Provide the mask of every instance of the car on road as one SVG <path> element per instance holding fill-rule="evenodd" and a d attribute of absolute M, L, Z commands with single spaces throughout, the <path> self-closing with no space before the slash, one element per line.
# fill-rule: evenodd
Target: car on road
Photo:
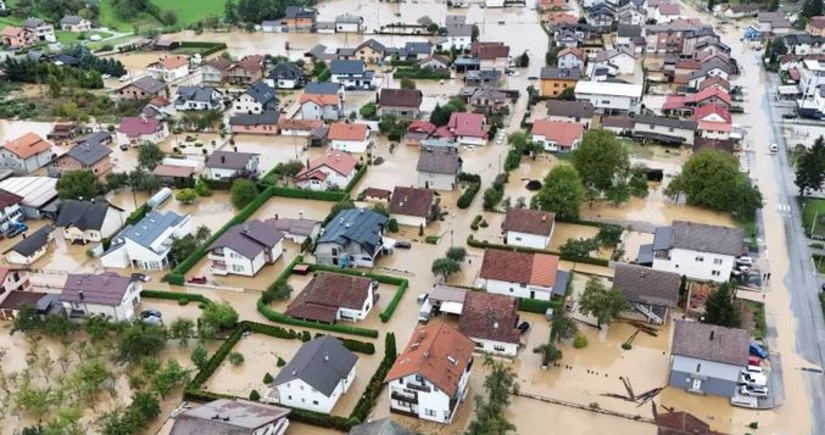
<path fill-rule="evenodd" d="M 743 372 L 740 378 L 740 383 L 751 386 L 767 386 L 767 377 L 763 374 L 759 373 Z"/>
<path fill-rule="evenodd" d="M 473 145 L 465 145 L 464 148 L 465 150 L 470 151 L 475 151 L 476 147 Z"/>
<path fill-rule="evenodd" d="M 754 386 L 742 385 L 740 388 L 740 392 L 742 395 L 754 397 L 759 398 L 768 398 L 768 387 L 758 387 Z"/>
<path fill-rule="evenodd" d="M 117 80 L 120 82 L 127 82 L 131 80 L 131 78 L 129 74 L 126 74 L 122 76 Z"/>
<path fill-rule="evenodd" d="M 738 258 L 737 257 L 736 264 L 740 266 L 753 266 L 754 263 L 753 258 L 746 256 L 742 256 Z"/>
<path fill-rule="evenodd" d="M 786 114 L 782 114 L 782 118 L 785 119 L 794 119 L 798 118 L 798 115 L 795 113 L 784 113 Z"/>
<path fill-rule="evenodd" d="M 162 315 L 160 311 L 152 309 L 148 310 L 145 310 L 140 313 L 140 318 L 141 322 L 148 324 L 157 325 L 162 325 L 163 323 L 162 319 Z"/>
<path fill-rule="evenodd" d="M 398 241 L 395 243 L 395 247 L 401 249 L 410 249 L 411 247 L 411 243 L 408 241 Z"/>
<path fill-rule="evenodd" d="M 540 79 L 536 76 L 530 76 L 529 75 L 528 80 L 533 81 Z"/>
<path fill-rule="evenodd" d="M 777 144 L 776 143 L 772 143 L 769 148 L 771 153 L 775 153 L 778 152 L 779 148 Z"/>

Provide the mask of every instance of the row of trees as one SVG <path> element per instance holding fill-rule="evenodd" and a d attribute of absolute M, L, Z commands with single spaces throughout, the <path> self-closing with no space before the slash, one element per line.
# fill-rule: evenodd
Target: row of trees
<path fill-rule="evenodd" d="M 825 138 L 821 136 L 815 140 L 813 146 L 809 149 L 803 149 L 797 154 L 795 183 L 799 189 L 800 196 L 808 196 L 811 192 L 820 190 L 825 182 Z"/>
<path fill-rule="evenodd" d="M 77 15 L 92 21 L 97 19 L 99 12 L 99 3 L 81 0 L 18 0 L 13 7 L 9 7 L 15 16 L 24 19 L 33 16 L 41 16 L 53 23 L 58 23 L 65 15 Z"/>
<path fill-rule="evenodd" d="M 265 20 L 272 20 L 284 17 L 287 6 L 309 6 L 314 5 L 315 1 L 297 0 L 230 0 L 225 4 L 224 15 L 224 19 L 230 24 L 251 23 L 258 24 Z"/>
<path fill-rule="evenodd" d="M 38 62 L 27 58 L 23 59 L 10 58 L 1 64 L 8 80 L 16 82 L 44 84 L 54 80 L 64 87 L 70 87 L 86 89 L 103 89 L 103 80 L 100 72 L 94 69 L 85 69 L 55 64 L 48 62 Z"/>

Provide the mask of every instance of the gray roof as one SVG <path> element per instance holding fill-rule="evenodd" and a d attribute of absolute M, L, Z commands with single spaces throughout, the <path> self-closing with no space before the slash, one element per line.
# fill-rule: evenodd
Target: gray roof
<path fill-rule="evenodd" d="M 318 239 L 318 243 L 335 243 L 344 246 L 350 243 L 356 243 L 364 247 L 367 252 L 374 252 L 382 243 L 382 230 L 386 225 L 389 218 L 373 211 L 361 208 L 345 209 L 338 213 L 325 227 L 323 235 Z"/>
<path fill-rule="evenodd" d="M 260 154 L 251 153 L 224 151 L 214 151 L 206 163 L 207 168 L 226 169 L 241 170 L 245 168 L 250 160 Z"/>
<path fill-rule="evenodd" d="M 620 263 L 615 268 L 613 283 L 613 289 L 621 290 L 629 302 L 647 304 L 662 307 L 672 308 L 677 306 L 681 281 L 681 276 L 676 273 L 656 270 L 646 267 Z"/>
<path fill-rule="evenodd" d="M 280 117 L 280 113 L 275 111 L 265 111 L 259 114 L 241 114 L 231 117 L 229 123 L 231 125 L 248 125 L 271 124 L 276 124 Z"/>
<path fill-rule="evenodd" d="M 49 235 L 56 229 L 51 225 L 47 225 L 42 227 L 13 246 L 10 250 L 16 252 L 25 257 L 28 257 L 48 244 L 49 240 Z"/>
<path fill-rule="evenodd" d="M 653 246 L 652 244 L 644 244 L 639 246 L 639 250 L 636 261 L 639 264 L 652 265 L 654 255 Z"/>
<path fill-rule="evenodd" d="M 368 47 L 377 52 L 383 52 L 387 50 L 387 48 L 385 45 L 374 39 L 368 39 L 362 43 L 356 48 L 360 49 L 362 47 Z"/>
<path fill-rule="evenodd" d="M 470 24 L 448 24 L 446 27 L 448 36 L 459 37 L 468 37 L 472 35 L 473 30 L 474 26 Z"/>
<path fill-rule="evenodd" d="M 179 100 L 185 101 L 212 102 L 213 93 L 217 90 L 213 87 L 193 86 L 179 86 L 176 92 Z"/>
<path fill-rule="evenodd" d="M 304 92 L 308 94 L 328 94 L 333 95 L 338 93 L 341 89 L 341 85 L 337 83 L 325 82 L 311 82 L 306 84 Z"/>
<path fill-rule="evenodd" d="M 96 145 L 101 145 L 105 142 L 111 142 L 112 138 L 112 134 L 106 131 L 99 131 L 91 133 L 76 140 L 76 145 L 82 145 L 86 144 L 95 146 Z"/>
<path fill-rule="evenodd" d="M 148 93 L 153 94 L 157 93 L 164 89 L 165 89 L 165 84 L 162 82 L 150 76 L 145 76 L 136 80 L 131 83 L 123 87 L 134 86 Z"/>
<path fill-rule="evenodd" d="M 552 290 L 552 295 L 557 296 L 565 296 L 567 289 L 568 283 L 570 279 L 570 273 L 559 269 L 556 273 L 556 280 Z"/>
<path fill-rule="evenodd" d="M 582 74 L 581 70 L 577 68 L 564 68 L 546 67 L 542 67 L 540 74 L 540 79 L 546 79 L 557 80 L 562 79 L 577 80 L 581 78 Z"/>
<path fill-rule="evenodd" d="M 344 14 L 336 17 L 335 22 L 336 24 L 340 23 L 349 24 L 359 24 L 364 21 L 363 17 L 350 14 Z"/>
<path fill-rule="evenodd" d="M 683 221 L 673 221 L 672 247 L 677 248 L 727 255 L 736 256 L 742 254 L 744 233 L 742 229 L 717 226 L 696 223 Z"/>
<path fill-rule="evenodd" d="M 349 350 L 336 338 L 329 336 L 322 336 L 303 344 L 288 364 L 280 370 L 273 382 L 274 387 L 296 379 L 300 379 L 326 396 L 329 397 L 341 381 L 346 378 L 356 364 L 358 357 Z"/>
<path fill-rule="evenodd" d="M 673 118 L 651 115 L 637 115 L 635 119 L 635 124 L 649 124 L 672 128 L 684 129 L 694 131 L 697 129 L 697 123 L 693 121 L 683 120 L 677 118 Z"/>
<path fill-rule="evenodd" d="M 673 247 L 673 227 L 657 227 L 654 232 L 654 238 L 652 246 L 653 251 L 668 250 Z"/>
<path fill-rule="evenodd" d="M 149 248 L 154 241 L 167 229 L 180 223 L 185 217 L 170 211 L 163 213 L 153 210 L 142 219 L 135 224 L 127 226 L 120 234 L 122 237 L 127 238 L 142 246 Z"/>
<path fill-rule="evenodd" d="M 588 101 L 577 101 L 551 100 L 546 101 L 547 113 L 548 116 L 553 116 L 577 118 L 592 118 L 595 112 L 594 106 Z"/>
<path fill-rule="evenodd" d="M 37 18 L 33 17 L 29 17 L 21 23 L 21 27 L 26 28 L 34 28 L 47 24 L 44 20 Z"/>
<path fill-rule="evenodd" d="M 318 13 L 316 9 L 307 7 L 297 6 L 287 6 L 285 10 L 285 14 L 286 18 L 312 18 L 316 17 Z"/>
<path fill-rule="evenodd" d="M 68 275 L 61 294 L 61 300 L 68 302 L 81 302 L 111 306 L 119 306 L 133 278 L 121 276 L 113 272 L 107 272 L 99 274 L 68 274 Z"/>
<path fill-rule="evenodd" d="M 636 25 L 619 24 L 617 30 L 617 35 L 620 37 L 628 37 L 641 36 L 642 32 L 641 26 Z"/>
<path fill-rule="evenodd" d="M 290 409 L 242 400 L 219 399 L 186 411 L 176 417 L 170 435 L 249 435 L 255 430 L 284 418 L 290 413 Z M 221 417 L 216 419 L 215 415 Z"/>
<path fill-rule="evenodd" d="M 743 329 L 726 327 L 692 321 L 676 320 L 671 353 L 678 356 L 682 356 L 744 367 L 748 362 L 750 338 L 748 332 Z"/>
<path fill-rule="evenodd" d="M 262 104 L 267 104 L 273 102 L 278 102 L 277 91 L 264 82 L 260 80 L 245 92 L 259 103 Z"/>
<path fill-rule="evenodd" d="M 212 250 L 218 248 L 229 248 L 249 259 L 255 258 L 259 254 L 265 250 L 270 249 L 276 245 L 283 239 L 284 233 L 279 231 L 259 220 L 251 220 L 231 227 L 217 238 L 207 249 Z"/>
<path fill-rule="evenodd" d="M 82 17 L 74 15 L 67 15 L 62 18 L 60 22 L 61 25 L 65 24 L 68 25 L 76 25 L 80 23 L 83 19 Z"/>
<path fill-rule="evenodd" d="M 339 48 L 336 50 L 336 54 L 341 57 L 345 57 L 354 56 L 357 50 L 357 48 Z"/>
<path fill-rule="evenodd" d="M 436 173 L 441 174 L 455 175 L 459 173 L 461 169 L 463 161 L 458 155 L 439 152 L 421 152 L 419 158 L 416 170 L 420 172 Z"/>
<path fill-rule="evenodd" d="M 88 166 L 92 165 L 107 157 L 112 151 L 109 147 L 102 145 L 94 145 L 87 143 L 75 145 L 65 154 L 82 164 Z"/>
<path fill-rule="evenodd" d="M 349 435 L 417 435 L 417 433 L 401 425 L 390 418 L 384 418 L 355 426 L 349 431 Z"/>
<path fill-rule="evenodd" d="M 55 221 L 55 225 L 62 228 L 69 227 L 74 227 L 83 230 L 101 230 L 107 213 L 110 207 L 115 207 L 104 200 L 81 201 L 68 199 L 62 201 L 59 212 Z"/>
<path fill-rule="evenodd" d="M 403 49 L 403 52 L 409 55 L 428 54 L 432 53 L 432 45 L 428 42 L 406 42 L 406 43 Z"/>
<path fill-rule="evenodd" d="M 295 64 L 291 62 L 281 62 L 274 66 L 267 77 L 274 79 L 281 79 L 294 80 L 299 79 L 305 76 L 303 70 Z"/>
<path fill-rule="evenodd" d="M 457 57 L 453 63 L 457 66 L 467 66 L 480 65 L 480 59 L 479 59 L 475 57 Z"/>
<path fill-rule="evenodd" d="M 330 66 L 330 70 L 332 74 L 362 74 L 365 69 L 365 65 L 364 61 L 360 60 L 333 60 Z"/>
<path fill-rule="evenodd" d="M 281 218 L 277 217 L 264 220 L 265 223 L 276 230 L 281 231 L 290 235 L 301 236 L 307 237 L 312 235 L 316 227 L 320 225 L 320 222 L 315 220 L 299 218 L 301 219 Z"/>

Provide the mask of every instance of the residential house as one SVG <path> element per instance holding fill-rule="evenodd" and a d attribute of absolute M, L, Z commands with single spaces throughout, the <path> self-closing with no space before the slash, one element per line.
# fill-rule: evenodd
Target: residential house
<path fill-rule="evenodd" d="M 807 35 L 809 34 L 790 34 L 783 37 L 784 42 L 790 53 L 799 56 L 804 56 L 812 54 L 821 54 L 823 43 L 825 43 L 825 37 Z"/>
<path fill-rule="evenodd" d="M 343 86 L 337 83 L 325 82 L 310 82 L 306 84 L 304 89 L 304 93 L 311 94 L 339 95 L 343 101 L 344 96 L 344 91 Z"/>
<path fill-rule="evenodd" d="M 711 430 L 708 424 L 691 414 L 683 411 L 675 412 L 657 412 L 655 415 L 655 422 L 658 429 L 657 435 L 727 435 L 720 432 Z"/>
<path fill-rule="evenodd" d="M 616 12 L 615 7 L 607 3 L 600 3 L 595 5 L 586 12 L 586 23 L 599 29 L 609 30 L 615 21 L 616 19 Z"/>
<path fill-rule="evenodd" d="M 0 233 L 6 233 L 10 228 L 23 219 L 20 204 L 23 199 L 23 197 L 4 190 L 0 190 Z"/>
<path fill-rule="evenodd" d="M 214 151 L 209 157 L 206 163 L 206 167 L 208 171 L 208 178 L 215 180 L 230 179 L 255 176 L 258 172 L 260 158 L 260 154 L 228 151 Z"/>
<path fill-rule="evenodd" d="M 671 352 L 669 386 L 700 394 L 709 394 L 732 398 L 737 393 L 741 373 L 748 363 L 750 339 L 747 329 L 729 328 L 712 324 L 685 320 L 676 320 L 674 330 Z"/>
<path fill-rule="evenodd" d="M 641 99 L 643 92 L 643 84 L 638 84 L 607 82 L 585 81 L 578 81 L 575 86 L 575 94 L 577 100 L 587 100 L 593 105 L 597 112 L 605 114 L 627 113 L 632 114 L 639 113 L 641 106 Z"/>
<path fill-rule="evenodd" d="M 314 339 L 303 344 L 286 366 L 280 368 L 277 375 L 271 385 L 273 389 L 263 400 L 276 403 L 293 408 L 298 408 L 320 413 L 329 414 L 343 394 L 345 394 L 352 384 L 356 375 L 357 356 L 345 347 L 339 339 L 326 335 Z"/>
<path fill-rule="evenodd" d="M 731 88 L 730 83 L 726 80 L 718 76 L 712 77 L 702 81 L 699 85 L 698 91 L 702 91 L 711 87 L 719 89 L 724 91 L 729 95 Z"/>
<path fill-rule="evenodd" d="M 168 256 L 171 250 L 173 241 L 191 233 L 192 229 L 192 221 L 188 215 L 182 216 L 170 211 L 163 213 L 153 210 L 135 224 L 129 225 L 114 237 L 109 248 L 101 257 L 101 264 L 107 268 L 136 268 L 148 270 L 161 270 L 169 266 Z"/>
<path fill-rule="evenodd" d="M 321 222 L 315 220 L 303 218 L 302 212 L 299 212 L 299 219 L 282 218 L 277 215 L 273 218 L 265 220 L 265 223 L 277 231 L 283 232 L 285 238 L 290 240 L 294 243 L 299 245 L 308 239 L 312 241 L 316 240 L 321 230 Z"/>
<path fill-rule="evenodd" d="M 407 128 L 404 138 L 404 142 L 408 145 L 420 146 L 421 142 L 427 139 L 434 134 L 438 127 L 428 121 L 422 120 L 413 120 Z"/>
<path fill-rule="evenodd" d="M 273 67 L 268 74 L 266 79 L 269 86 L 278 89 L 297 89 L 303 87 L 306 82 L 306 76 L 302 68 L 291 62 L 280 62 Z"/>
<path fill-rule="evenodd" d="M 242 58 L 227 71 L 227 80 L 230 84 L 246 86 L 251 85 L 263 78 L 264 68 L 264 57 L 260 55 L 249 55 Z"/>
<path fill-rule="evenodd" d="M 370 278 L 345 274 L 326 272 L 318 272 L 288 306 L 285 313 L 289 317 L 323 323 L 333 324 L 339 321 L 347 321 L 354 322 L 365 319 L 373 307 L 375 299 L 375 285 Z"/>
<path fill-rule="evenodd" d="M 297 186 L 302 189 L 319 190 L 345 189 L 354 178 L 357 171 L 358 160 L 348 153 L 337 151 L 327 153 L 320 157 L 308 162 L 308 166 L 304 168 L 296 175 L 294 180 Z"/>
<path fill-rule="evenodd" d="M 374 72 L 366 69 L 364 61 L 360 60 L 333 60 L 330 65 L 331 78 L 330 82 L 339 84 L 347 89 L 374 89 L 375 85 L 374 80 Z"/>
<path fill-rule="evenodd" d="M 367 64 L 377 64 L 382 63 L 389 53 L 388 47 L 374 39 L 368 39 L 356 47 L 353 57 L 358 60 L 360 60 Z"/>
<path fill-rule="evenodd" d="M 256 275 L 261 268 L 267 264 L 273 264 L 281 257 L 283 250 L 282 241 L 285 233 L 276 230 L 259 220 L 250 220 L 230 227 L 207 247 L 211 273 L 218 275 L 238 275 L 251 277 Z"/>
<path fill-rule="evenodd" d="M 695 108 L 693 119 L 698 125 L 699 135 L 708 139 L 726 139 L 730 138 L 733 127 L 731 114 L 721 106 L 714 103 Z"/>
<path fill-rule="evenodd" d="M 169 132 L 165 123 L 157 119 L 141 116 L 137 117 L 123 117 L 117 129 L 117 141 L 120 146 L 127 145 L 135 146 L 145 141 L 156 143 L 162 142 L 168 136 Z"/>
<path fill-rule="evenodd" d="M 230 118 L 229 123 L 232 134 L 243 134 L 272 136 L 279 135 L 279 125 L 280 113 L 275 111 L 266 111 L 258 114 L 239 114 Z"/>
<path fill-rule="evenodd" d="M 102 199 L 80 200 L 68 200 L 62 200 L 59 212 L 55 221 L 55 226 L 62 229 L 64 239 L 68 242 L 85 244 L 91 242 L 99 242 L 112 236 L 124 225 L 124 210 Z"/>
<path fill-rule="evenodd" d="M 160 164 L 151 172 L 156 176 L 160 178 L 164 185 L 179 187 L 186 187 L 193 186 L 195 183 L 194 177 L 196 168 L 192 166 L 182 166 L 167 164 Z"/>
<path fill-rule="evenodd" d="M 54 31 L 54 26 L 50 23 L 39 18 L 29 17 L 21 23 L 21 27 L 28 30 L 34 34 L 39 42 L 56 42 L 57 40 Z"/>
<path fill-rule="evenodd" d="M 674 144 L 679 145 L 684 144 L 693 145 L 698 123 L 691 121 L 687 121 L 676 118 L 671 118 L 652 115 L 636 115 L 633 130 L 633 136 L 640 139 L 669 144 Z"/>
<path fill-rule="evenodd" d="M 135 317 L 135 311 L 141 300 L 140 296 L 142 280 L 131 277 L 123 277 L 112 271 L 98 274 L 68 274 L 61 293 L 59 297 L 70 318 L 82 318 L 88 316 L 102 316 L 114 322 L 124 322 L 132 321 Z"/>
<path fill-rule="evenodd" d="M 219 434 L 248 435 L 284 435 L 289 425 L 287 417 L 290 413 L 289 409 L 238 399 L 218 399 L 199 406 L 184 409 L 174 419 L 174 423 L 169 434 L 174 435 Z"/>
<path fill-rule="evenodd" d="M 644 11 L 637 8 L 631 3 L 618 7 L 616 14 L 616 19 L 619 24 L 619 30 L 623 25 L 628 26 L 640 26 L 645 24 L 647 16 Z"/>
<path fill-rule="evenodd" d="M 393 191 L 388 209 L 387 210 L 394 219 L 401 225 L 423 228 L 431 221 L 435 218 L 435 214 L 437 203 L 437 199 L 433 190 L 413 187 L 396 186 Z"/>
<path fill-rule="evenodd" d="M 50 133 L 46 137 L 46 139 L 52 141 L 57 144 L 62 145 L 66 144 L 77 136 L 83 133 L 83 128 L 81 125 L 73 123 L 56 123 L 53 127 Z"/>
<path fill-rule="evenodd" d="M 338 150 L 350 153 L 364 153 L 372 146 L 369 137 L 369 128 L 366 124 L 356 123 L 335 122 L 329 125 L 329 132 L 327 137 L 330 142 L 331 149 Z"/>
<path fill-rule="evenodd" d="M 613 132 L 614 134 L 627 136 L 632 134 L 632 131 L 635 124 L 634 119 L 626 115 L 617 115 L 613 116 L 605 116 L 601 117 L 600 128 Z"/>
<path fill-rule="evenodd" d="M 739 4 L 731 5 L 723 12 L 723 16 L 727 18 L 737 19 L 741 18 L 752 17 L 756 17 L 759 11 L 760 5 L 756 4 Z"/>
<path fill-rule="evenodd" d="M 348 433 L 348 435 L 417 435 L 417 433 L 409 429 L 388 417 L 353 426 Z"/>
<path fill-rule="evenodd" d="M 341 211 L 328 223 L 315 245 L 314 255 L 318 264 L 345 267 L 373 267 L 377 258 L 384 250 L 383 236 L 387 224 L 388 218 L 383 215 L 370 210 L 354 208 Z"/>
<path fill-rule="evenodd" d="M 110 156 L 112 149 L 104 145 L 96 144 L 82 143 L 74 146 L 66 153 L 55 159 L 49 168 L 49 173 L 59 175 L 69 171 L 80 170 L 88 170 L 96 174 L 101 177 L 108 173 L 112 168 Z"/>
<path fill-rule="evenodd" d="M 506 107 L 509 100 L 508 94 L 506 93 L 490 87 L 479 87 L 473 89 L 472 93 L 467 97 L 467 101 L 471 107 L 471 110 L 476 112 L 493 113 L 498 113 Z"/>
<path fill-rule="evenodd" d="M 0 32 L 0 37 L 2 37 L 3 45 L 8 48 L 15 50 L 29 47 L 38 42 L 37 35 L 29 29 L 15 26 L 7 25 Z"/>
<path fill-rule="evenodd" d="M 16 175 L 23 175 L 31 173 L 42 167 L 48 165 L 54 157 L 52 149 L 52 144 L 42 138 L 34 133 L 27 133 L 16 139 L 6 142 L 2 149 L 0 149 L 0 168 L 12 170 Z"/>
<path fill-rule="evenodd" d="M 448 51 L 452 50 L 461 51 L 467 50 L 471 47 L 474 25 L 464 23 L 446 24 L 446 35 L 435 42 L 437 52 L 438 51 Z"/>
<path fill-rule="evenodd" d="M 459 407 L 468 395 L 468 381 L 472 371 L 474 342 L 444 322 L 433 322 L 425 326 L 415 329 L 407 345 L 398 357 L 384 380 L 389 385 L 390 411 L 444 424 L 451 424 Z"/>
<path fill-rule="evenodd" d="M 484 70 L 471 70 L 466 72 L 464 79 L 465 85 L 469 87 L 491 87 L 496 88 L 498 87 L 503 76 L 503 71 L 494 69 L 492 70 L 486 69 Z"/>
<path fill-rule="evenodd" d="M 311 32 L 314 28 L 318 15 L 318 11 L 314 8 L 302 6 L 287 6 L 285 10 L 285 17 L 281 20 L 285 30 L 291 32 Z"/>
<path fill-rule="evenodd" d="M 660 227 L 655 230 L 653 245 L 641 245 L 637 264 L 651 265 L 656 270 L 674 272 L 692 279 L 706 281 L 727 282 L 735 266 L 736 258 L 743 253 L 743 231 L 739 228 L 732 228 L 675 220 L 670 227 Z"/>
<path fill-rule="evenodd" d="M 417 64 L 420 69 L 442 71 L 447 71 L 449 68 L 451 63 L 450 59 L 444 56 L 436 54 L 433 54 L 421 60 Z"/>
<path fill-rule="evenodd" d="M 509 62 L 510 47 L 501 42 L 474 42 L 471 46 L 471 54 L 475 55 L 480 61 L 480 65 L 481 69 L 498 69 L 503 70 L 508 66 Z"/>
<path fill-rule="evenodd" d="M 336 17 L 334 22 L 335 24 L 335 31 L 338 33 L 361 33 L 366 30 L 363 17 L 350 14 L 344 14 Z"/>
<path fill-rule="evenodd" d="M 172 118 L 175 114 L 173 104 L 165 98 L 161 97 L 154 97 L 144 106 L 140 113 L 140 116 L 160 120 L 167 120 Z"/>
<path fill-rule="evenodd" d="M 223 110 L 222 92 L 213 87 L 195 86 L 181 86 L 177 88 L 177 98 L 175 102 L 175 109 L 179 111 Z"/>
<path fill-rule="evenodd" d="M 558 47 L 575 48 L 580 46 L 584 44 L 584 39 L 577 34 L 571 31 L 559 31 L 554 35 L 554 39 Z"/>
<path fill-rule="evenodd" d="M 636 57 L 632 52 L 625 48 L 606 50 L 598 52 L 592 61 L 587 64 L 587 74 L 591 77 L 595 75 L 595 71 L 600 68 L 606 68 L 614 75 L 631 75 L 635 73 L 636 67 Z"/>
<path fill-rule="evenodd" d="M 563 68 L 543 67 L 540 73 L 540 77 L 541 95 L 547 97 L 558 97 L 566 88 L 575 88 L 582 75 L 582 70 L 574 68 L 570 69 Z"/>
<path fill-rule="evenodd" d="M 466 73 L 472 71 L 479 70 L 481 62 L 478 58 L 474 57 L 463 56 L 459 56 L 454 60 L 453 65 L 456 73 Z"/>
<path fill-rule="evenodd" d="M 377 102 L 379 109 L 379 116 L 391 115 L 399 119 L 413 119 L 418 117 L 420 106 L 423 100 L 423 95 L 420 90 L 410 89 L 391 89 L 383 88 L 380 92 Z"/>
<path fill-rule="evenodd" d="M 574 25 L 578 23 L 579 17 L 568 12 L 556 11 L 548 13 L 546 17 L 546 21 L 551 28 L 555 28 L 561 25 Z"/>
<path fill-rule="evenodd" d="M 290 119 L 285 117 L 281 117 L 278 122 L 278 128 L 282 136 L 295 136 L 308 137 L 315 131 L 322 128 L 326 128 L 323 121 L 319 120 Z"/>
<path fill-rule="evenodd" d="M 307 120 L 328 120 L 333 121 L 337 120 L 343 116 L 343 103 L 339 95 L 335 94 L 310 94 L 304 93 L 299 98 L 299 102 L 301 109 L 302 119 Z"/>
<path fill-rule="evenodd" d="M 791 21 L 781 12 L 773 12 L 761 11 L 757 13 L 756 23 L 761 31 L 775 35 L 780 35 L 789 33 L 793 27 Z"/>
<path fill-rule="evenodd" d="M 4 267 L 0 267 L 0 300 L 7 296 L 11 292 L 16 292 L 31 291 L 32 285 L 27 269 L 16 269 Z"/>
<path fill-rule="evenodd" d="M 648 321 L 658 324 L 663 324 L 667 320 L 668 310 L 677 307 L 681 284 L 681 275 L 671 272 L 655 270 L 642 266 L 623 263 L 618 263 L 615 268 L 612 288 L 622 292 L 632 308 L 644 315 Z"/>
<path fill-rule="evenodd" d="M 259 114 L 266 111 L 278 111 L 279 101 L 276 90 L 271 87 L 264 81 L 259 81 L 238 96 L 233 102 L 232 107 L 235 114 Z"/>
<path fill-rule="evenodd" d="M 90 31 L 92 28 L 92 23 L 88 20 L 79 16 L 73 15 L 67 15 L 62 18 L 60 22 L 61 30 L 76 33 L 81 33 Z"/>
<path fill-rule="evenodd" d="M 477 146 L 486 145 L 488 138 L 486 120 L 485 116 L 477 113 L 453 112 L 447 125 L 438 129 L 436 134 L 442 137 L 453 139 L 460 144 Z"/>
<path fill-rule="evenodd" d="M 15 176 L 0 181 L 0 190 L 8 192 L 23 198 L 20 204 L 20 210 L 27 219 L 55 218 L 59 207 L 58 194 L 56 187 L 58 179 L 45 176 Z"/>
<path fill-rule="evenodd" d="M 805 30 L 809 35 L 816 36 L 825 36 L 825 16 L 816 16 L 808 18 L 805 26 Z"/>
<path fill-rule="evenodd" d="M 451 139 L 446 139 L 438 137 L 426 139 L 420 141 L 419 145 L 422 151 L 433 152 L 437 152 L 455 154 L 459 153 L 459 145 Z M 447 131 L 446 132 L 452 139 L 451 133 Z"/>
<path fill-rule="evenodd" d="M 484 280 L 484 287 L 488 292 L 516 297 L 549 301 L 554 292 L 554 287 L 557 283 L 559 257 L 552 255 L 509 251 L 494 249 L 486 249 L 481 267 L 480 278 Z"/>
<path fill-rule="evenodd" d="M 148 72 L 153 78 L 169 83 L 183 78 L 189 75 L 189 61 L 188 57 L 181 55 L 166 56 L 155 62 L 150 63 L 147 67 Z"/>
<path fill-rule="evenodd" d="M 203 83 L 214 84 L 220 84 L 226 81 L 229 69 L 232 67 L 232 62 L 225 58 L 219 56 L 204 63 L 200 66 L 202 81 Z"/>
<path fill-rule="evenodd" d="M 513 358 L 517 355 L 520 343 L 521 332 L 518 328 L 519 317 L 518 312 L 518 300 L 509 296 L 477 291 L 465 292 L 462 312 L 459 321 L 458 330 L 475 343 L 475 350 L 483 353 Z"/>
<path fill-rule="evenodd" d="M 573 69 L 576 69 L 581 71 L 585 69 L 586 56 L 583 50 L 576 48 L 567 47 L 558 52 L 557 58 L 557 70 L 562 71 Z"/>
<path fill-rule="evenodd" d="M 672 21 L 681 17 L 681 10 L 679 5 L 675 3 L 660 3 L 653 13 L 652 17 L 658 24 L 662 24 L 671 23 Z"/>
<path fill-rule="evenodd" d="M 516 246 L 544 250 L 549 244 L 554 230 L 555 218 L 555 214 L 548 212 L 523 208 L 511 208 L 507 210 L 502 226 L 502 232 L 504 233 L 505 243 L 509 246 Z"/>
<path fill-rule="evenodd" d="M 145 76 L 125 85 L 117 90 L 116 93 L 119 97 L 124 99 L 147 100 L 157 97 L 168 98 L 169 94 L 166 85 L 162 82 L 150 76 Z"/>
<path fill-rule="evenodd" d="M 554 100 L 549 100 L 545 103 L 547 111 L 547 119 L 551 121 L 562 122 L 573 122 L 582 124 L 586 130 L 588 129 L 592 121 L 595 111 L 593 105 L 588 101 L 576 101 Z"/>
<path fill-rule="evenodd" d="M 396 54 L 399 58 L 410 61 L 418 60 L 419 61 L 427 58 L 433 54 L 433 45 L 428 42 L 406 42 L 404 47 L 400 48 Z"/>
<path fill-rule="evenodd" d="M 54 239 L 53 232 L 55 228 L 51 225 L 46 225 L 24 238 L 7 251 L 5 253 L 5 258 L 8 263 L 20 265 L 31 266 L 40 258 L 46 254 L 48 246 Z"/>
<path fill-rule="evenodd" d="M 532 140 L 542 144 L 545 151 L 554 152 L 570 152 L 577 148 L 583 136 L 585 128 L 582 124 L 569 122 L 546 120 L 538 120 L 534 122 L 531 130 Z"/>
<path fill-rule="evenodd" d="M 458 175 L 462 172 L 463 161 L 458 155 L 441 152 L 425 152 L 423 151 L 419 153 L 419 157 L 416 169 L 417 175 L 417 184 L 418 188 L 453 191 L 458 184 Z"/>
<path fill-rule="evenodd" d="M 356 59 L 356 48 L 340 47 L 336 49 L 335 55 L 337 60 L 351 60 Z"/>

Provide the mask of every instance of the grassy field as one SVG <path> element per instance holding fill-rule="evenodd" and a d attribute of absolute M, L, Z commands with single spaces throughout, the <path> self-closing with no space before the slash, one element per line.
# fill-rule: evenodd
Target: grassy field
<path fill-rule="evenodd" d="M 191 1 L 169 0 L 152 0 L 152 3 L 156 5 L 162 10 L 174 10 L 178 16 L 178 25 L 185 26 L 203 19 L 210 15 L 222 16 L 225 8 L 226 0 L 207 0 Z"/>
<path fill-rule="evenodd" d="M 817 199 L 809 199 L 804 201 L 803 212 L 803 223 L 805 232 L 810 237 L 816 239 L 825 240 L 825 200 Z"/>

